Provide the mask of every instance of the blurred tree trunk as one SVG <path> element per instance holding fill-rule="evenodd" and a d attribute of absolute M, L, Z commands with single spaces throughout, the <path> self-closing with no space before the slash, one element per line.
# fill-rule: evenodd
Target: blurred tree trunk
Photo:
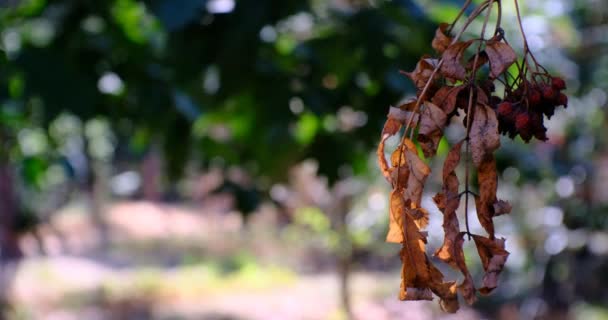
<path fill-rule="evenodd" d="M 340 252 L 338 259 L 338 268 L 340 291 L 340 300 L 347 319 L 352 319 L 352 309 L 350 293 L 350 281 L 352 260 L 351 258 L 352 256 L 350 252 Z M 348 236 L 339 231 L 341 239 L 344 235 Z"/>
<path fill-rule="evenodd" d="M 22 254 L 18 244 L 18 236 L 15 230 L 15 223 L 17 212 L 16 194 L 14 188 L 13 173 L 10 164 L 6 161 L 1 161 L 0 164 L 0 263 L 4 264 L 8 262 L 16 260 L 20 258 Z"/>
<path fill-rule="evenodd" d="M 17 201 L 13 176 L 12 166 L 4 159 L 0 159 L 0 319 L 5 309 L 11 305 L 7 301 L 17 264 L 22 256 L 18 241 L 18 235 L 15 230 L 15 222 L 17 214 Z"/>
<path fill-rule="evenodd" d="M 142 175 L 142 191 L 143 199 L 150 201 L 156 202 L 161 199 L 161 191 L 160 186 L 162 163 L 161 155 L 156 147 L 152 147 L 145 156 L 143 160 L 141 169 Z"/>
<path fill-rule="evenodd" d="M 87 167 L 84 179 L 84 188 L 85 194 L 89 207 L 91 216 L 91 220 L 99 235 L 99 245 L 101 250 L 105 251 L 109 245 L 109 230 L 103 215 L 103 184 L 101 180 L 102 169 L 104 164 L 91 155 L 90 148 L 89 139 L 84 139 L 85 141 L 84 153 L 87 160 Z"/>
<path fill-rule="evenodd" d="M 337 255 L 337 270 L 339 278 L 339 291 L 342 308 L 347 319 L 353 319 L 353 317 L 350 290 L 350 286 L 352 263 L 352 245 L 348 228 L 347 217 L 350 206 L 349 198 L 337 197 L 336 216 L 336 229 L 339 239 L 339 245 Z"/>

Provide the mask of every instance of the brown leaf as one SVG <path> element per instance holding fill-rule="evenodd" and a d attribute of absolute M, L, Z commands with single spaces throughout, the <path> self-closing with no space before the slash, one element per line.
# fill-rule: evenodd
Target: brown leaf
<path fill-rule="evenodd" d="M 386 242 L 395 243 L 403 243 L 402 219 L 403 214 L 405 211 L 405 200 L 403 196 L 402 191 L 397 190 L 393 190 L 390 195 L 389 220 L 389 229 L 388 233 L 386 237 Z"/>
<path fill-rule="evenodd" d="M 413 81 L 415 86 L 418 90 L 422 90 L 431 77 L 433 71 L 438 64 L 438 60 L 434 59 L 427 55 L 423 55 L 418 62 L 414 71 L 410 72 L 402 72 L 407 76 Z M 435 74 L 434 79 L 438 77 L 438 74 Z"/>
<path fill-rule="evenodd" d="M 431 278 L 429 267 L 429 262 L 425 252 L 425 247 L 426 237 L 420 232 L 411 215 L 404 211 L 402 214 L 403 246 L 401 250 L 402 270 L 402 282 L 400 296 L 400 300 L 433 300 L 429 286 Z"/>
<path fill-rule="evenodd" d="M 412 122 L 414 124 L 418 122 L 418 114 L 414 114 L 413 112 L 404 110 L 404 109 L 394 107 L 390 106 L 389 112 L 387 116 L 389 120 L 393 119 L 399 122 L 403 126 L 407 125 L 411 118 L 413 117 Z"/>
<path fill-rule="evenodd" d="M 407 183 L 409 179 L 409 168 L 407 165 L 407 152 L 406 148 L 402 145 L 401 145 L 395 149 L 391 156 L 391 163 L 392 167 L 389 169 L 390 175 L 390 181 L 394 189 L 399 189 L 403 190 L 407 187 Z"/>
<path fill-rule="evenodd" d="M 443 136 L 443 129 L 445 128 L 447 121 L 447 115 L 443 110 L 431 102 L 427 101 L 424 104 L 425 107 L 422 111 L 420 119 L 419 133 L 417 138 L 424 153 L 425 157 L 431 157 L 435 155 L 440 141 Z"/>
<path fill-rule="evenodd" d="M 457 288 L 455 282 L 444 282 L 444 277 L 442 273 L 431 263 L 429 263 L 431 277 L 430 286 L 432 292 L 436 294 L 440 299 L 440 305 L 443 310 L 450 313 L 455 313 L 459 308 L 457 293 Z"/>
<path fill-rule="evenodd" d="M 385 155 L 385 144 L 386 140 L 392 135 L 389 133 L 383 133 L 382 137 L 377 149 L 377 157 L 379 165 L 380 168 L 383 175 L 387 180 L 387 181 L 391 182 L 391 171 L 388 165 Z M 389 125 L 390 120 L 386 122 L 385 127 L 385 131 L 388 124 Z M 391 127 L 394 124 L 390 124 Z M 394 130 L 397 131 L 399 130 Z"/>
<path fill-rule="evenodd" d="M 473 162 L 477 168 L 479 167 L 486 157 L 490 157 L 495 150 L 500 146 L 500 138 L 498 130 L 498 122 L 495 111 L 488 106 L 483 104 L 478 104 L 474 109 L 474 115 L 470 130 L 471 153 Z"/>
<path fill-rule="evenodd" d="M 474 69 L 475 55 L 471 56 L 468 60 L 467 62 L 466 69 L 468 71 L 472 71 L 473 69 L 478 70 L 479 70 L 480 67 L 484 65 L 489 61 L 487 53 L 485 51 L 481 51 L 478 58 L 477 59 L 477 63 Z"/>
<path fill-rule="evenodd" d="M 512 209 L 512 207 L 510 203 L 506 201 L 502 200 L 498 200 L 497 202 L 493 204 L 494 213 L 493 216 L 495 217 L 501 215 L 510 213 Z"/>
<path fill-rule="evenodd" d="M 404 139 L 404 143 L 406 147 L 406 156 L 410 173 L 407 184 L 407 188 L 405 192 L 406 198 L 411 200 L 417 207 L 420 207 L 424 184 L 431 171 L 429 166 L 420 159 L 415 146 L 412 141 L 408 139 Z"/>
<path fill-rule="evenodd" d="M 461 140 L 461 141 L 455 144 L 449 152 L 444 163 L 443 171 L 442 175 L 443 181 L 443 189 L 445 194 L 449 201 L 456 202 L 451 205 L 446 205 L 449 211 L 454 211 L 457 209 L 459 200 L 458 196 L 458 190 L 459 182 L 457 177 L 455 171 L 460 161 L 461 157 L 461 151 L 462 145 L 465 140 Z"/>
<path fill-rule="evenodd" d="M 416 224 L 419 228 L 420 229 L 426 228 L 429 222 L 429 214 L 427 210 L 423 208 L 419 207 L 418 207 L 413 203 L 411 203 L 411 207 L 408 211 L 409 214 L 413 217 Z"/>
<path fill-rule="evenodd" d="M 497 201 L 496 195 L 497 189 L 497 183 L 498 179 L 496 169 L 496 162 L 494 156 L 490 156 L 485 158 L 483 162 L 479 166 L 477 176 L 479 187 L 479 196 L 475 197 L 477 215 L 481 225 L 486 231 L 492 240 L 494 237 L 494 225 L 492 220 L 494 216 L 494 205 Z"/>
<path fill-rule="evenodd" d="M 434 39 L 432 41 L 432 46 L 437 52 L 437 53 L 441 54 L 448 48 L 452 41 L 452 38 L 446 35 L 446 31 L 449 26 L 449 24 L 445 23 L 441 23 L 436 30 Z"/>
<path fill-rule="evenodd" d="M 489 102 L 488 96 L 482 88 L 478 86 L 476 86 L 476 97 L 478 104 L 483 104 L 487 105 Z"/>
<path fill-rule="evenodd" d="M 380 168 L 383 175 L 390 183 L 392 180 L 391 178 L 393 170 L 388 166 L 385 155 L 385 143 L 388 138 L 392 136 L 397 134 L 401 128 L 409 118 L 412 113 L 408 111 L 405 111 L 399 108 L 390 107 L 387 117 L 388 118 L 384 126 L 381 139 L 377 149 L 377 157 Z M 416 114 L 414 117 L 417 122 Z M 399 172 L 401 175 L 401 170 Z"/>
<path fill-rule="evenodd" d="M 442 56 L 443 62 L 441 68 L 441 72 L 445 77 L 454 79 L 459 80 L 464 80 L 466 77 L 466 72 L 465 68 L 461 62 L 465 50 L 471 45 L 472 41 L 466 41 L 464 42 L 457 42 L 451 45 L 444 51 Z"/>
<path fill-rule="evenodd" d="M 490 64 L 490 77 L 496 78 L 510 67 L 517 59 L 515 51 L 507 44 L 503 42 L 492 40 L 487 41 L 485 50 L 488 56 Z"/>
<path fill-rule="evenodd" d="M 474 240 L 485 272 L 483 279 L 482 278 L 483 287 L 479 290 L 481 294 L 487 295 L 497 287 L 498 283 L 498 277 L 503 269 L 509 254 L 509 252 L 505 250 L 505 238 L 497 239 L 492 239 L 477 235 L 473 235 Z"/>
<path fill-rule="evenodd" d="M 442 247 L 435 252 L 436 257 L 462 273 L 464 277 L 463 281 L 458 287 L 468 303 L 471 304 L 476 300 L 475 289 L 472 278 L 466 266 L 463 249 L 464 233 L 460 231 L 459 223 L 456 213 L 460 200 L 458 193 L 459 182 L 455 172 L 461 157 L 460 153 L 464 139 L 452 147 L 444 163 L 443 172 L 443 182 L 442 193 L 437 194 L 434 199 L 444 216 L 443 224 L 444 234 L 444 241 Z"/>
<path fill-rule="evenodd" d="M 436 92 L 432 99 L 432 102 L 443 110 L 446 114 L 450 114 L 454 111 L 456 107 L 456 103 L 458 95 L 465 86 L 443 86 Z"/>
<path fill-rule="evenodd" d="M 415 98 L 411 98 L 406 101 L 400 104 L 398 108 L 402 110 L 409 111 L 414 111 L 415 107 L 416 109 L 417 99 Z"/>

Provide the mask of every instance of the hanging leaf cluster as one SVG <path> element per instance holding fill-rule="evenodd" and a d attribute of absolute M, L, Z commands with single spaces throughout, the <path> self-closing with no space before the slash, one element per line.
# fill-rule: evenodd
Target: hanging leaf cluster
<path fill-rule="evenodd" d="M 432 43 L 436 56 L 425 55 L 421 58 L 412 72 L 403 72 L 413 82 L 417 90 L 416 98 L 399 106 L 390 108 L 379 145 L 377 154 L 382 173 L 391 185 L 388 242 L 402 244 L 400 255 L 402 263 L 400 300 L 433 300 L 433 294 L 439 297 L 441 308 L 450 313 L 459 309 L 458 294 L 470 305 L 476 301 L 478 292 L 484 296 L 490 293 L 498 286 L 498 278 L 510 254 L 505 250 L 505 239 L 495 237 L 494 217 L 510 213 L 512 205 L 497 198 L 497 174 L 494 153 L 500 146 L 500 133 L 513 138 L 519 136 L 528 143 L 533 137 L 543 141 L 547 139 L 544 117 L 551 118 L 557 106 L 567 106 L 567 97 L 562 93 L 566 83 L 560 78 L 551 76 L 538 62 L 529 50 L 521 22 L 518 3 L 514 0 L 524 44 L 523 56 L 519 57 L 509 44 L 500 25 L 502 10 L 500 0 L 486 0 L 471 12 L 459 32 L 454 33 L 454 27 L 471 2 L 466 2 L 460 13 L 453 23 L 439 25 Z M 452 121 L 459 117 L 465 129 L 466 135 L 451 147 L 443 165 L 442 188 L 432 199 L 443 214 L 444 239 L 442 246 L 432 255 L 462 274 L 463 280 L 459 283 L 444 280 L 444 276 L 430 260 L 426 250 L 427 234 L 424 230 L 429 222 L 429 213 L 421 204 L 425 183 L 431 171 L 430 167 L 422 160 L 419 149 L 426 159 L 434 157 L 447 125 L 460 125 L 460 121 Z M 475 284 L 465 262 L 463 244 L 466 239 L 474 241 L 484 272 L 481 284 Z M 474 199 L 478 219 L 485 232 L 484 236 L 469 232 L 468 202 L 470 196 Z M 480 37 L 468 40 L 459 40 L 465 31 L 476 18 L 484 19 Z M 385 156 L 385 143 L 388 138 L 402 133 L 402 138 L 388 160 Z M 490 15 L 497 7 L 497 23 L 491 36 L 485 37 Z M 462 231 L 457 211 L 464 196 L 465 230 Z M 461 165 L 465 166 L 464 191 L 455 170 Z M 478 189 L 476 193 L 471 187 L 470 176 L 476 176 Z"/>

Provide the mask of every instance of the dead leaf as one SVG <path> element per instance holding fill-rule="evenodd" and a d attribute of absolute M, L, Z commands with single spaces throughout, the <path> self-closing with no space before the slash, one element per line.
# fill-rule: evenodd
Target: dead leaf
<path fill-rule="evenodd" d="M 498 200 L 497 202 L 493 204 L 494 213 L 493 216 L 495 217 L 501 215 L 510 213 L 512 209 L 512 207 L 510 203 L 506 201 L 502 200 Z"/>
<path fill-rule="evenodd" d="M 425 180 L 431 172 L 430 168 L 419 156 L 416 148 L 412 141 L 408 139 L 404 139 L 404 143 L 406 148 L 406 156 L 410 173 L 408 178 L 407 187 L 405 191 L 406 198 L 411 200 L 417 207 L 420 207 Z"/>
<path fill-rule="evenodd" d="M 402 72 L 413 81 L 415 86 L 418 90 L 422 90 L 431 77 L 434 70 L 439 63 L 437 59 L 433 59 L 428 55 L 424 55 L 418 62 L 415 69 L 411 72 Z M 434 79 L 438 78 L 438 74 L 435 74 Z"/>
<path fill-rule="evenodd" d="M 432 41 L 432 46 L 437 52 L 437 53 L 441 54 L 448 48 L 452 41 L 452 38 L 446 35 L 446 31 L 449 26 L 449 24 L 445 23 L 441 23 L 436 30 L 434 39 Z"/>
<path fill-rule="evenodd" d="M 414 124 L 418 122 L 418 114 L 414 114 L 413 112 L 404 110 L 400 108 L 393 107 L 391 106 L 388 113 L 387 117 L 389 120 L 393 119 L 399 122 L 401 125 L 405 126 L 410 121 L 410 117 L 412 122 Z"/>
<path fill-rule="evenodd" d="M 458 95 L 465 86 L 443 86 L 436 92 L 432 99 L 432 102 L 443 110 L 446 114 L 450 115 L 454 111 L 456 107 L 456 103 Z"/>
<path fill-rule="evenodd" d="M 465 80 L 466 76 L 466 72 L 465 68 L 461 62 L 465 50 L 471 45 L 472 41 L 466 41 L 464 42 L 457 42 L 451 45 L 444 51 L 442 56 L 443 62 L 441 68 L 441 72 L 445 77 L 454 79 L 459 80 Z"/>
<path fill-rule="evenodd" d="M 482 278 L 483 287 L 479 290 L 481 294 L 487 295 L 497 287 L 498 283 L 498 278 L 503 269 L 509 255 L 509 252 L 505 250 L 505 238 L 497 239 L 492 239 L 477 235 L 473 235 L 474 240 L 485 272 L 483 279 Z"/>
<path fill-rule="evenodd" d="M 498 130 L 498 122 L 495 111 L 485 104 L 478 104 L 474 109 L 474 115 L 470 130 L 470 139 L 472 160 L 476 167 L 479 167 L 486 157 L 491 156 L 494 151 L 500 146 L 500 138 Z"/>
<path fill-rule="evenodd" d="M 492 240 L 494 237 L 494 226 L 493 222 L 494 212 L 494 205 L 497 201 L 496 195 L 497 189 L 497 183 L 498 179 L 496 169 L 496 162 L 494 156 L 490 156 L 485 158 L 483 162 L 478 166 L 477 178 L 479 186 L 479 196 L 475 197 L 477 215 L 481 225 L 486 231 Z"/>
<path fill-rule="evenodd" d="M 459 308 L 457 293 L 457 287 L 455 282 L 444 282 L 444 277 L 442 273 L 431 263 L 429 263 L 431 278 L 430 287 L 433 293 L 435 293 L 440 299 L 440 307 L 445 311 L 451 313 L 455 313 Z"/>
<path fill-rule="evenodd" d="M 427 227 L 429 222 L 429 214 L 427 210 L 423 208 L 419 207 L 418 207 L 413 203 L 411 203 L 410 208 L 407 212 L 413 217 L 415 222 L 419 229 L 423 229 Z"/>
<path fill-rule="evenodd" d="M 383 175 L 387 180 L 387 181 L 391 182 L 391 171 L 388 165 L 385 155 L 385 143 L 387 139 L 392 135 L 388 133 L 383 133 L 382 137 L 377 149 L 377 157 L 379 165 L 380 168 Z M 387 121 L 385 125 L 385 129 L 387 128 L 386 127 L 389 123 L 389 121 Z"/>
<path fill-rule="evenodd" d="M 403 214 L 405 211 L 405 200 L 402 193 L 402 190 L 393 190 L 390 195 L 389 205 L 390 203 L 389 212 L 389 229 L 388 233 L 386 237 L 386 242 L 395 243 L 403 243 L 402 218 Z"/>
<path fill-rule="evenodd" d="M 475 55 L 471 56 L 468 60 L 467 62 L 466 69 L 468 71 L 472 71 L 473 69 L 477 70 L 484 65 L 489 61 L 487 53 L 484 51 L 480 51 L 478 59 L 477 57 L 477 62 L 476 66 L 474 66 L 475 60 Z"/>
<path fill-rule="evenodd" d="M 442 192 L 436 195 L 434 199 L 444 216 L 443 222 L 444 236 L 444 240 L 443 244 L 434 254 L 437 258 L 451 266 L 453 269 L 458 270 L 463 274 L 464 280 L 458 287 L 467 302 L 471 304 L 476 300 L 475 289 L 472 278 L 466 266 L 463 249 L 464 236 L 464 232 L 460 232 L 459 222 L 456 214 L 460 201 L 458 190 L 459 184 L 455 171 L 459 163 L 461 156 L 461 149 L 464 139 L 452 147 L 444 163 L 443 172 L 443 183 Z"/>
<path fill-rule="evenodd" d="M 440 141 L 443 136 L 443 131 L 447 122 L 447 115 L 443 110 L 431 102 L 427 101 L 424 104 L 424 108 L 421 113 L 418 140 L 425 156 L 426 157 L 431 157 L 435 155 Z"/>
<path fill-rule="evenodd" d="M 505 71 L 516 61 L 517 57 L 515 52 L 508 44 L 498 41 L 490 40 L 486 42 L 486 46 L 485 50 L 487 54 L 490 65 L 490 75 L 492 78 L 496 78 Z"/>
<path fill-rule="evenodd" d="M 400 296 L 400 300 L 432 300 L 432 295 L 429 286 L 431 276 L 429 268 L 429 262 L 425 252 L 426 237 L 420 232 L 411 215 L 404 211 L 402 213 L 402 225 L 403 237 L 401 253 L 402 267 L 402 282 Z"/>

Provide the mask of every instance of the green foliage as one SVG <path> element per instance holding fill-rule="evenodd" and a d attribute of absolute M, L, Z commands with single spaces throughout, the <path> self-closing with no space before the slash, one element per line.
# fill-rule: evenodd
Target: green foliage
<path fill-rule="evenodd" d="M 30 115 L 34 100 L 39 106 L 38 123 L 44 128 L 60 114 L 67 112 L 85 120 L 100 116 L 106 117 L 117 135 L 120 152 L 140 154 L 151 144 L 163 144 L 169 178 L 175 179 L 180 176 L 186 163 L 194 158 L 204 165 L 219 157 L 227 164 L 251 163 L 262 174 L 275 179 L 284 178 L 288 165 L 308 157 L 329 159 L 321 162 L 322 173 L 334 179 L 340 166 L 358 161 L 361 152 L 372 146 L 388 105 L 396 103 L 411 87 L 397 70 L 410 68 L 432 32 L 422 16 L 411 15 L 412 2 L 381 2 L 377 8 L 359 8 L 351 12 L 338 10 L 322 5 L 312 8 L 305 2 L 266 1 L 261 3 L 240 1 L 227 13 L 211 13 L 205 1 L 151 1 L 119 0 L 97 3 L 63 0 L 54 2 L 28 1 L 15 9 L 3 9 L 0 20 L 9 36 L 2 69 L 9 89 L 0 96 L 3 104 L 18 104 L 20 113 Z M 340 112 L 346 107 L 365 115 L 358 125 L 345 125 Z M 294 98 L 300 99 L 304 109 L 293 111 L 289 107 Z"/>

